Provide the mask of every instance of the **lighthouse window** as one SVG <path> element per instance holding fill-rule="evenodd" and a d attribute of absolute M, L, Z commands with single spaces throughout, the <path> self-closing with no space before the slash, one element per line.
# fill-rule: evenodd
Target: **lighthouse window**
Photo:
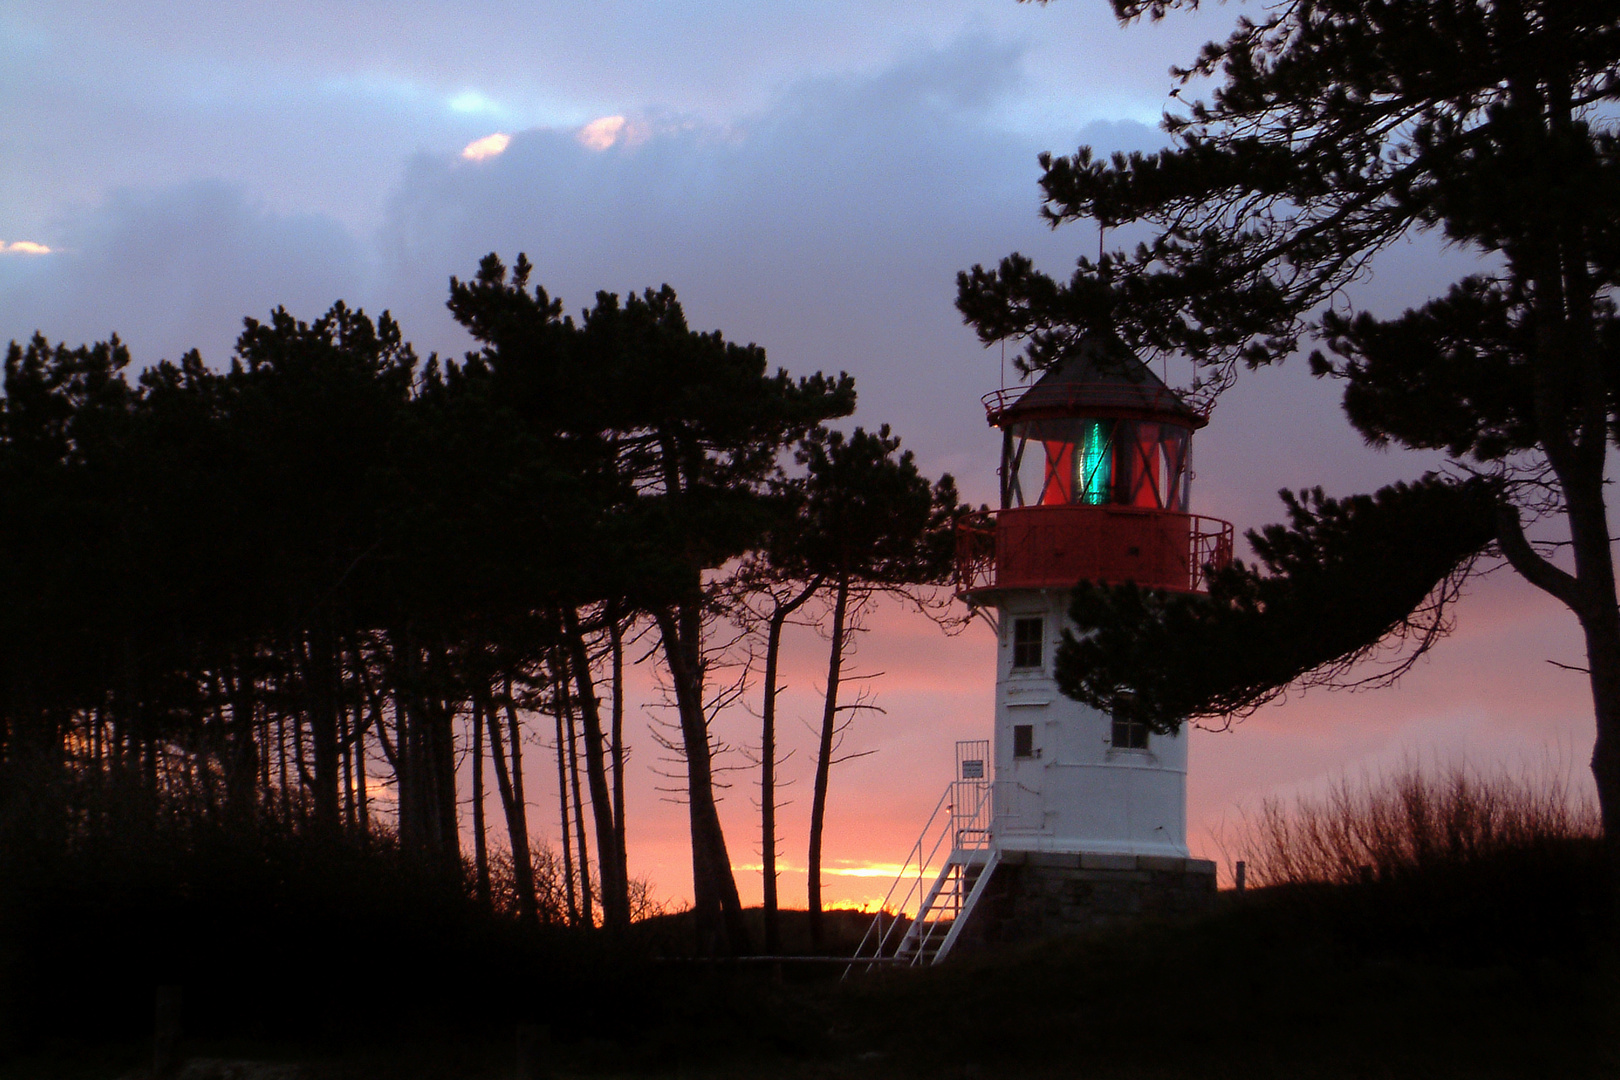
<path fill-rule="evenodd" d="M 1110 421 L 1090 419 L 1081 421 L 1080 437 L 1074 448 L 1074 501 L 1086 505 L 1101 505 L 1109 503 L 1112 474 L 1113 425 Z"/>
<path fill-rule="evenodd" d="M 1016 618 L 1013 622 L 1012 665 L 1015 669 L 1041 668 L 1044 660 L 1044 620 L 1039 617 Z"/>
<path fill-rule="evenodd" d="M 1163 483 L 1160 467 L 1160 424 L 1145 422 L 1121 422 L 1118 427 L 1115 475 L 1115 502 L 1122 505 L 1149 508 L 1163 508 L 1166 504 L 1162 497 Z"/>
<path fill-rule="evenodd" d="M 1148 745 L 1148 728 L 1144 722 L 1115 717 L 1112 722 L 1112 747 L 1116 749 L 1146 749 Z"/>
<path fill-rule="evenodd" d="M 1188 432 L 1182 428 L 1165 425 L 1162 430 L 1161 449 L 1163 460 L 1163 481 L 1161 489 L 1164 495 L 1164 508 L 1185 513 L 1188 508 L 1188 455 L 1189 447 Z"/>
<path fill-rule="evenodd" d="M 1033 740 L 1033 725 L 1022 724 L 1013 726 L 1013 758 L 1030 758 L 1034 757 Z"/>
<path fill-rule="evenodd" d="M 1042 489 L 1041 501 L 1043 505 L 1055 505 L 1069 502 L 1073 488 L 1072 477 L 1076 460 L 1073 445 L 1066 441 L 1051 441 L 1044 444 L 1046 459 L 1046 475 Z"/>

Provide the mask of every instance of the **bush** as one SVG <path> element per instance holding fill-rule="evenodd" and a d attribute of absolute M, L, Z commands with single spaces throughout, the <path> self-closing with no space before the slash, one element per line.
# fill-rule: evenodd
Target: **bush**
<path fill-rule="evenodd" d="M 1591 805 L 1576 798 L 1552 770 L 1487 774 L 1461 765 L 1429 772 L 1409 763 L 1389 777 L 1340 780 L 1320 796 L 1268 801 L 1242 832 L 1236 852 L 1249 862 L 1254 882 L 1275 895 L 1278 920 L 1295 922 L 1305 934 L 1326 934 L 1355 955 L 1476 967 L 1551 964 L 1590 971 L 1608 941 L 1609 911 L 1598 816 Z"/>
<path fill-rule="evenodd" d="M 1602 830 L 1593 802 L 1576 798 L 1565 779 L 1550 769 L 1518 774 L 1484 773 L 1461 764 L 1429 773 L 1410 761 L 1391 776 L 1354 781 L 1343 776 L 1320 796 L 1264 802 L 1257 817 L 1244 822 L 1237 851 L 1255 885 L 1352 884 L 1369 877 L 1388 879 L 1437 866 L 1454 866 L 1597 840 Z"/>
<path fill-rule="evenodd" d="M 228 820 L 177 799 L 56 770 L 32 774 L 13 768 L 0 771 L 0 1055 L 54 1038 L 89 1044 L 137 1040 L 151 1033 L 153 990 L 163 984 L 183 987 L 186 1031 L 199 1037 L 310 1041 L 375 1038 L 487 1025 L 499 1030 L 536 1017 L 582 1033 L 610 1023 L 594 1006 L 637 958 L 562 925 L 559 913 L 546 908 L 543 926 L 523 927 L 510 913 L 510 872 L 499 860 L 493 868 L 494 911 L 477 904 L 461 876 L 403 852 L 392 835 L 323 836 L 267 810 L 250 820 Z M 542 859 L 542 893 L 550 901 L 561 891 Z"/>

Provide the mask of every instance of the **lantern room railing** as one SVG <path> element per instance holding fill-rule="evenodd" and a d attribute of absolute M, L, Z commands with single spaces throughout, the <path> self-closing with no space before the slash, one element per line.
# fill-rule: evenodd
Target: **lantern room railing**
<path fill-rule="evenodd" d="M 957 589 L 963 595 L 990 589 L 1025 588 L 1071 588 L 1081 579 L 1105 584 L 1133 581 L 1141 586 L 1191 592 L 1205 589 L 1208 569 L 1225 567 L 1233 557 L 1234 528 L 1229 522 L 1197 515 L 1125 507 L 1068 505 L 1019 507 L 968 515 L 959 523 L 957 533 Z"/>
<path fill-rule="evenodd" d="M 1021 412 L 1036 413 L 1076 414 L 1080 411 L 1113 410 L 1162 416 L 1184 416 L 1191 427 L 1203 427 L 1208 417 L 1170 389 L 1161 385 L 1115 385 L 1088 383 L 1067 383 L 1054 386 L 1024 386 L 1000 388 L 983 395 L 981 401 L 992 426 L 1001 426 L 1009 409 L 1016 405 Z"/>

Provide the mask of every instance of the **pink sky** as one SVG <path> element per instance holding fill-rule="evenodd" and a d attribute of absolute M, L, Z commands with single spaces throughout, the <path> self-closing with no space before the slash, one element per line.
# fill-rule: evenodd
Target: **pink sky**
<path fill-rule="evenodd" d="M 1189 844 L 1193 854 L 1217 860 L 1225 876 L 1243 816 L 1268 799 L 1318 791 L 1334 779 L 1395 769 L 1407 762 L 1530 770 L 1557 768 L 1584 795 L 1592 789 L 1586 767 L 1594 734 L 1586 679 L 1547 661 L 1582 665 L 1584 645 L 1568 611 L 1499 565 L 1472 581 L 1456 612 L 1456 631 L 1393 688 L 1349 692 L 1320 689 L 1296 693 L 1223 731 L 1193 730 L 1188 793 Z M 979 621 L 951 635 L 906 606 L 889 600 L 877 606 L 854 663 L 858 671 L 884 673 L 869 685 L 883 714 L 869 713 L 854 723 L 845 750 L 872 753 L 837 767 L 833 776 L 826 836 L 824 890 L 830 903 L 868 906 L 881 899 L 892 878 L 871 875 L 871 868 L 902 862 L 952 774 L 955 740 L 990 737 L 993 711 L 994 640 Z M 1297 452 L 1277 453 L 1275 426 L 1293 429 L 1300 421 L 1287 415 L 1268 428 L 1266 409 L 1278 399 L 1308 407 L 1333 388 L 1303 379 L 1298 367 L 1253 377 L 1284 385 L 1239 388 L 1197 438 L 1194 510 L 1231 519 L 1241 531 L 1280 517 L 1274 490 L 1348 472 L 1370 485 L 1419 474 L 1425 462 L 1416 455 L 1374 454 L 1336 418 Z M 805 628 L 789 638 L 782 671 L 781 738 L 795 753 L 781 769 L 787 806 L 780 811 L 780 889 L 784 906 L 802 906 L 814 724 L 819 721 L 827 642 Z M 659 801 L 646 765 L 654 750 L 639 741 L 629 816 L 633 870 L 651 880 L 660 894 L 679 900 L 689 888 L 689 857 L 683 808 Z M 759 902 L 757 772 L 738 754 L 722 813 L 744 903 Z M 971 497 L 981 498 L 994 469 L 997 440 L 988 428 L 973 440 L 983 468 L 960 478 Z M 716 726 L 733 745 L 757 744 L 757 718 L 735 709 Z M 542 816 L 556 803 L 541 800 Z"/>
<path fill-rule="evenodd" d="M 1506 570 L 1476 581 L 1458 609 L 1458 630 L 1394 688 L 1360 692 L 1313 690 L 1262 710 L 1225 732 L 1193 730 L 1188 790 L 1189 848 L 1227 868 L 1229 854 L 1223 847 L 1264 799 L 1317 791 L 1334 778 L 1390 770 L 1408 761 L 1537 770 L 1555 766 L 1586 793 L 1593 723 L 1584 679 L 1545 662 L 1580 663 L 1581 643 L 1572 618 Z M 829 903 L 862 906 L 880 900 L 891 878 L 848 874 L 902 861 L 951 776 L 955 739 L 989 738 L 993 706 L 994 639 L 982 623 L 949 637 L 928 620 L 891 602 L 880 607 L 859 647 L 857 669 L 885 673 L 870 684 L 884 713 L 867 713 L 852 727 L 845 750 L 871 754 L 839 765 L 833 775 L 826 837 L 824 891 Z M 790 642 L 783 668 L 780 735 L 793 754 L 784 765 L 779 850 L 783 905 L 803 907 L 814 723 L 819 722 L 826 642 L 803 629 Z M 646 738 L 635 741 L 628 815 L 632 872 L 650 879 L 658 895 L 678 901 L 689 895 L 689 854 L 684 808 L 660 800 L 661 779 L 648 768 L 657 751 Z M 721 809 L 744 903 L 758 903 L 761 893 L 756 770 L 740 752 Z M 537 831 L 556 841 L 555 776 L 548 752 L 535 747 L 528 767 Z M 757 717 L 736 709 L 716 729 L 732 745 L 758 744 Z M 657 700 L 643 677 L 632 691 L 631 703 Z"/>

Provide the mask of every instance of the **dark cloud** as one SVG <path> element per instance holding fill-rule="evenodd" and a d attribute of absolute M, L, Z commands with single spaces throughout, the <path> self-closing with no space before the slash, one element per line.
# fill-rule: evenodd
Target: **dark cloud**
<path fill-rule="evenodd" d="M 526 254 L 537 264 L 536 278 L 577 310 L 601 289 L 623 292 L 668 282 L 681 293 L 694 324 L 765 345 L 776 362 L 796 371 L 850 370 L 861 388 L 860 423 L 891 422 L 934 471 L 953 470 L 974 499 L 988 499 L 993 486 L 995 444 L 976 402 L 1001 379 L 1000 351 L 983 351 L 952 308 L 956 271 L 1021 249 L 1060 275 L 1096 237 L 1085 225 L 1051 231 L 1038 219 L 1037 154 L 1044 149 L 1150 150 L 1164 143 L 1159 131 L 1132 121 L 1095 122 L 1057 142 L 1008 131 L 1003 114 L 1027 90 L 1027 47 L 982 32 L 910 54 L 876 73 L 800 79 L 760 111 L 724 126 L 670 113 L 632 114 L 619 142 L 605 150 L 587 149 L 572 128 L 519 130 L 501 156 L 475 163 L 449 152 L 411 157 L 391 187 L 377 232 L 361 241 L 330 217 L 283 214 L 260 204 L 259 188 L 210 181 L 118 194 L 46 237 L 62 254 L 0 260 L 0 335 L 22 337 L 37 327 L 55 338 L 91 339 L 118 329 L 147 361 L 195 346 L 222 360 L 244 315 L 262 315 L 278 302 L 309 318 L 337 298 L 394 310 L 420 348 L 457 354 L 469 344 L 443 308 L 447 278 L 472 273 L 483 253 Z M 1199 446 L 1201 506 L 1247 523 L 1275 515 L 1275 489 L 1319 483 L 1347 491 L 1418 473 L 1424 463 L 1366 452 L 1338 414 L 1336 387 L 1310 380 L 1295 366 L 1245 380 L 1222 404 Z M 1363 292 L 1382 309 L 1423 294 L 1445 261 L 1436 243 L 1419 241 L 1387 260 Z"/>
<path fill-rule="evenodd" d="M 314 215 L 283 215 L 259 206 L 237 186 L 218 182 L 197 182 L 153 191 L 120 193 L 77 222 L 64 227 L 61 249 L 48 256 L 0 261 L 0 338 L 20 339 L 39 329 L 49 338 L 74 343 L 103 339 L 115 331 L 129 343 L 139 363 L 174 357 L 197 346 L 212 363 L 223 362 L 246 314 L 262 317 L 278 304 L 306 317 L 317 314 L 339 297 L 363 300 L 369 275 L 367 258 L 352 236 L 334 220 Z"/>
<path fill-rule="evenodd" d="M 529 253 L 541 282 L 577 309 L 601 289 L 621 292 L 670 282 L 683 295 L 693 323 L 767 346 L 774 361 L 796 371 L 847 369 L 858 377 L 864 423 L 891 422 L 936 470 L 953 469 L 980 498 L 991 488 L 993 444 L 976 400 L 999 380 L 999 354 L 983 352 L 953 310 L 955 272 L 1020 247 L 1062 272 L 1079 237 L 1047 230 L 1037 217 L 1037 138 L 1007 133 L 997 114 L 1023 87 L 1023 48 L 978 33 L 913 55 L 874 75 L 801 79 L 762 110 L 732 125 L 713 125 L 670 114 L 633 115 L 619 142 L 602 152 L 585 147 L 572 128 L 517 131 L 504 155 L 481 162 L 421 153 L 407 162 L 387 201 L 383 226 L 365 243 L 328 216 L 283 214 L 260 203 L 257 188 L 217 181 L 120 192 L 51 233 L 61 254 L 0 264 L 0 335 L 20 338 L 38 328 L 54 339 L 87 340 L 121 332 L 144 362 L 199 346 L 212 361 L 222 361 L 244 315 L 261 316 L 277 303 L 310 318 L 337 298 L 396 311 L 421 349 L 458 353 L 469 344 L 444 310 L 447 278 L 472 273 L 485 252 Z M 1072 136 L 1106 150 L 1154 146 L 1161 137 L 1143 124 L 1099 123 Z"/>
<path fill-rule="evenodd" d="M 822 72 L 874 74 L 975 32 L 1024 43 L 1026 81 L 1016 99 L 1004 103 L 1003 122 L 1019 130 L 1059 133 L 1077 117 L 1153 117 L 1163 101 L 1167 65 L 1194 52 L 1198 20 L 1181 20 L 1150 35 L 1118 30 L 1104 5 L 1077 2 L 1043 9 L 1002 0 L 944 0 L 925 6 L 859 4 L 849 0 L 808 0 L 791 4 L 713 0 L 675 5 L 425 0 L 223 5 L 192 0 L 131 0 L 114 5 L 85 0 L 18 0 L 0 6 L 0 100 L 7 102 L 0 137 L 0 194 L 8 230 L 32 232 L 70 201 L 94 202 L 121 186 L 163 186 L 188 177 L 213 176 L 241 182 L 282 209 L 319 210 L 369 230 L 401 160 L 414 152 L 447 153 L 490 131 L 573 125 L 606 113 L 665 108 L 722 124 L 761 112 L 795 81 Z"/>
<path fill-rule="evenodd" d="M 1170 61 L 1190 59 L 1202 37 L 1219 30 L 1206 15 L 1175 19 L 1146 34 L 1119 30 L 1105 4 L 1075 2 L 1044 9 L 1007 0 L 941 0 L 925 5 L 877 5 L 847 0 L 760 3 L 755 0 L 690 0 L 679 5 L 500 0 L 467 3 L 448 0 L 360 0 L 322 5 L 272 0 L 250 5 L 223 5 L 195 0 L 131 0 L 113 6 L 93 0 L 13 0 L 0 15 L 0 39 L 12 38 L 56 59 L 105 62 L 134 54 L 145 69 L 197 67 L 207 57 L 231 69 L 276 69 L 309 85 L 328 76 L 372 72 L 451 94 L 471 88 L 510 105 L 542 103 L 591 109 L 657 106 L 702 111 L 712 121 L 756 110 L 784 85 L 810 71 L 876 72 L 901 57 L 978 30 L 1029 40 L 1050 93 L 1069 95 L 1079 87 L 1154 101 Z"/>
<path fill-rule="evenodd" d="M 982 459 L 990 440 L 976 400 L 999 379 L 998 354 L 985 354 L 954 312 L 954 274 L 975 262 L 992 262 L 1016 247 L 1041 255 L 1062 271 L 1077 237 L 1051 234 L 1037 217 L 1038 139 L 1008 133 L 994 122 L 997 109 L 1021 86 L 1022 49 L 982 36 L 969 36 L 868 77 L 823 78 L 799 82 L 765 111 L 725 129 L 665 116 L 631 117 L 644 133 L 599 152 L 586 147 L 568 131 L 518 132 L 502 157 L 476 163 L 443 157 L 417 157 L 392 198 L 380 242 L 384 295 L 392 306 L 427 319 L 413 328 L 419 342 L 454 351 L 465 344 L 441 310 L 445 276 L 470 274 L 484 252 L 527 253 L 537 266 L 536 279 L 578 309 L 600 288 L 619 292 L 669 282 L 681 294 L 694 324 L 758 342 L 790 370 L 846 369 L 858 377 L 862 423 L 892 422 L 934 467 L 971 471 L 972 490 L 988 490 L 994 465 Z M 1112 122 L 1076 134 L 1106 150 L 1152 145 L 1161 138 L 1145 125 Z"/>

